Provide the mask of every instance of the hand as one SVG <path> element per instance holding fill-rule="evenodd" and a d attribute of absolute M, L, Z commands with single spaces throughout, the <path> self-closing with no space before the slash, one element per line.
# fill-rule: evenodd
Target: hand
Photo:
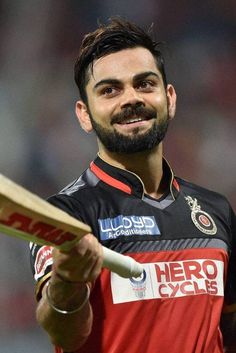
<path fill-rule="evenodd" d="M 101 244 L 98 242 L 97 238 L 90 234 L 86 234 L 70 251 L 64 252 L 58 249 L 53 249 L 53 268 L 52 277 L 58 275 L 66 281 L 73 282 L 93 282 L 97 277 L 101 271 L 103 260 L 103 252 Z"/>

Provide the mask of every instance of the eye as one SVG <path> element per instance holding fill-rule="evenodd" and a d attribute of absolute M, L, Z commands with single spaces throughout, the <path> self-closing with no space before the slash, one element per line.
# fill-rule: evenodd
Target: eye
<path fill-rule="evenodd" d="M 152 91 L 154 84 L 155 83 L 149 80 L 143 80 L 137 83 L 137 89 L 144 91 Z"/>
<path fill-rule="evenodd" d="M 113 86 L 107 86 L 109 87 L 104 87 L 101 91 L 101 95 L 103 95 L 109 97 L 113 96 L 117 94 L 119 90 L 117 87 Z"/>

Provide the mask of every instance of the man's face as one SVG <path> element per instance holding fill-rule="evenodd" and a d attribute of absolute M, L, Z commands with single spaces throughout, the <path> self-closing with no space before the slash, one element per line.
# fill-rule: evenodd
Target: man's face
<path fill-rule="evenodd" d="M 114 53 L 110 54 L 95 61 L 93 67 L 88 84 L 86 88 L 88 100 L 87 109 L 89 116 L 91 125 L 87 125 L 85 129 L 87 131 L 94 129 L 102 146 L 111 152 L 124 153 L 134 153 L 152 149 L 160 143 L 164 137 L 167 130 L 169 119 L 169 110 L 170 98 L 169 89 L 172 93 L 173 87 L 165 89 L 161 74 L 156 65 L 153 55 L 146 49 L 138 46 L 137 48 L 127 49 Z"/>

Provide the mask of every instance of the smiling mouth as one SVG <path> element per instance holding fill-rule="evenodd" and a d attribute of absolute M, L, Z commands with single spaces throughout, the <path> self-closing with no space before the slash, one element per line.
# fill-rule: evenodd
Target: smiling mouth
<path fill-rule="evenodd" d="M 140 122 L 149 120 L 152 118 L 148 117 L 150 118 L 144 117 L 130 117 L 132 118 L 124 119 L 121 121 L 114 122 L 120 125 L 131 124 Z"/>

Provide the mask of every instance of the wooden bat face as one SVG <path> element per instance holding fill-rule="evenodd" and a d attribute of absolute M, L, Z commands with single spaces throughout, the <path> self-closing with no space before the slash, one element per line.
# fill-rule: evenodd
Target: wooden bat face
<path fill-rule="evenodd" d="M 70 250 L 79 240 L 84 235 L 91 232 L 90 227 L 86 225 L 32 193 L 0 174 L 0 232 L 36 243 L 44 245 L 49 245 L 57 247 L 65 251 Z M 104 257 L 103 266 L 115 272 L 121 276 L 127 278 L 140 276 L 144 268 L 132 258 L 128 256 L 121 255 L 107 248 L 103 247 L 103 251 Z"/>
<path fill-rule="evenodd" d="M 59 228 L 47 223 L 41 221 L 37 221 L 31 217 L 22 214 L 18 212 L 9 212 L 6 216 L 6 212 L 0 212 L 0 230 L 10 235 L 14 235 L 36 243 L 43 244 L 47 244 L 55 246 L 64 249 L 68 241 L 71 247 L 78 241 L 78 237 L 70 232 L 65 231 Z"/>
<path fill-rule="evenodd" d="M 46 244 L 58 247 L 64 250 L 68 250 L 72 248 L 77 241 L 85 234 L 91 232 L 90 228 L 86 225 L 70 216 L 42 199 L 3 176 L 0 174 L 0 231 L 7 234 L 40 244 Z"/>

